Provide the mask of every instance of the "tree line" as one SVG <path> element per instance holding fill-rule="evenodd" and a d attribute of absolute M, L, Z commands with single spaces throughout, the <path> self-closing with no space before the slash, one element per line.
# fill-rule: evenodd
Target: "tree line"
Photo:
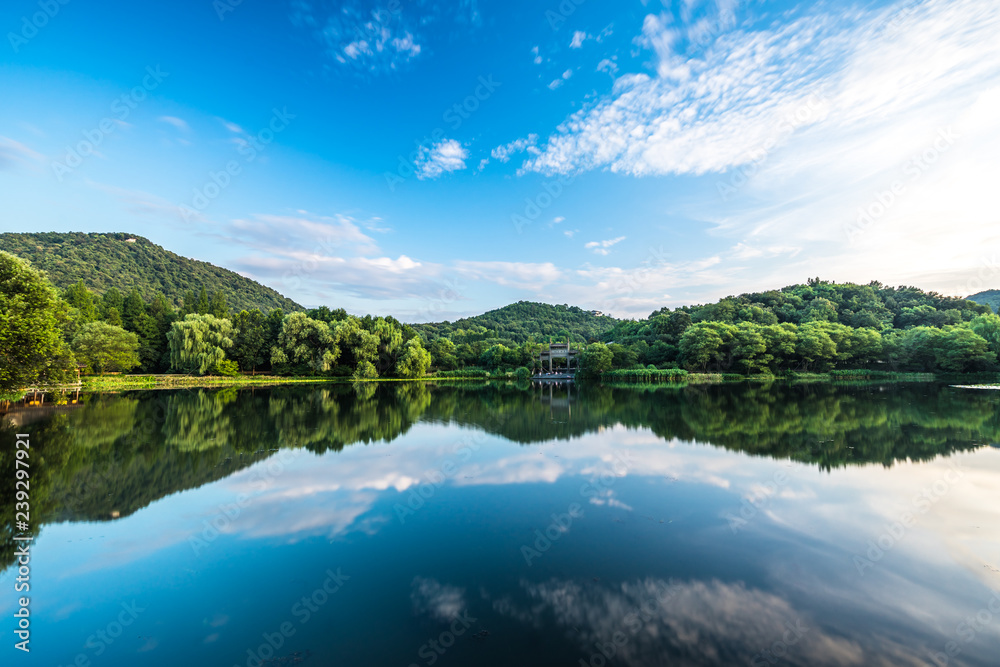
<path fill-rule="evenodd" d="M 187 289 L 178 309 L 160 292 L 145 300 L 137 288 L 124 295 L 114 286 L 97 296 L 81 281 L 59 292 L 27 261 L 0 251 L 0 394 L 67 380 L 77 368 L 94 373 L 139 371 L 146 373 L 324 375 L 364 380 L 383 377 L 418 378 L 429 372 L 511 372 L 522 378 L 538 367 L 538 353 L 550 340 L 571 341 L 582 351 L 580 369 L 593 378 L 615 369 L 685 369 L 690 371 L 759 374 L 846 369 L 941 372 L 996 371 L 1000 345 L 1000 318 L 986 305 L 908 287 L 830 283 L 817 279 L 779 290 L 728 297 L 712 304 L 657 310 L 642 320 L 616 320 L 577 308 L 522 302 L 456 323 L 406 325 L 392 317 L 354 316 L 341 309 L 319 308 L 288 313 L 278 308 L 231 311 L 225 292 Z"/>
<path fill-rule="evenodd" d="M 876 281 L 866 285 L 836 283 L 815 279 L 779 290 L 728 297 L 711 304 L 656 310 L 643 320 L 622 320 L 599 342 L 588 347 L 581 364 L 588 373 L 597 375 L 608 370 L 641 366 L 749 374 L 870 368 L 896 371 L 965 372 L 996 370 L 1000 346 L 1000 319 L 989 306 L 912 287 L 888 287 Z"/>
<path fill-rule="evenodd" d="M 383 377 L 417 378 L 426 374 L 432 359 L 414 330 L 391 317 L 353 317 L 341 309 L 322 308 L 285 314 L 281 309 L 230 311 L 222 291 L 188 290 L 178 310 L 160 293 L 145 301 L 137 289 L 124 296 L 114 287 L 97 296 L 80 281 L 59 293 L 41 272 L 15 256 L 0 252 L 0 391 L 6 395 L 29 386 L 64 383 L 78 369 L 93 373 L 122 372 L 210 374 L 234 375 L 240 372 L 267 372 L 284 375 L 328 375 L 368 379 Z"/>

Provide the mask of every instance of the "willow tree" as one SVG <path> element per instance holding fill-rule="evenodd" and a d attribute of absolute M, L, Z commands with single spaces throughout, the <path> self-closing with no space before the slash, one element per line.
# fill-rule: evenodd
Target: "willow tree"
<path fill-rule="evenodd" d="M 402 354 L 397 361 L 395 370 L 397 377 L 410 379 L 423 377 L 431 364 L 431 355 L 423 346 L 419 337 L 415 337 L 405 343 Z"/>
<path fill-rule="evenodd" d="M 86 362 L 93 371 L 103 375 L 104 372 L 126 372 L 141 364 L 138 354 L 139 340 L 137 334 L 127 331 L 122 328 L 99 321 L 84 324 L 72 341 L 72 347 L 78 361 Z"/>
<path fill-rule="evenodd" d="M 272 365 L 297 372 L 301 369 L 306 372 L 317 373 L 329 371 L 336 362 L 340 352 L 335 335 L 325 322 L 309 318 L 305 313 L 299 312 L 288 315 L 284 318 L 281 332 L 271 354 Z"/>
<path fill-rule="evenodd" d="M 167 335 L 170 348 L 170 363 L 173 371 L 203 375 L 209 372 L 216 372 L 226 362 L 226 351 L 233 346 L 233 328 L 230 320 L 217 318 L 211 315 L 188 314 L 182 321 L 175 321 Z"/>
<path fill-rule="evenodd" d="M 67 308 L 43 273 L 31 267 L 29 263 L 8 253 L 0 251 L 0 394 L 8 394 L 32 385 L 46 385 L 65 381 L 72 366 L 72 356 L 62 338 L 62 327 L 67 317 Z"/>

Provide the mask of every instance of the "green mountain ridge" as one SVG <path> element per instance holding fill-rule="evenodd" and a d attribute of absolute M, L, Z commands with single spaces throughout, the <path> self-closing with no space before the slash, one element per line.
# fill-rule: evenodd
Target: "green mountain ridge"
<path fill-rule="evenodd" d="M 198 292 L 203 286 L 209 294 L 220 291 L 227 297 L 229 307 L 235 310 L 258 308 L 264 311 L 279 308 L 287 312 L 303 310 L 302 306 L 272 289 L 227 269 L 209 263 L 180 256 L 138 235 L 123 233 L 44 232 L 40 233 L 0 233 L 0 249 L 30 261 L 33 266 L 46 272 L 50 281 L 61 290 L 82 280 L 89 290 L 102 294 L 113 287 L 127 295 L 134 287 L 146 301 L 151 300 L 158 291 L 176 306 L 180 306 L 187 290 Z"/>
<path fill-rule="evenodd" d="M 996 312 L 1000 312 L 1000 290 L 986 290 L 966 297 L 968 300 L 973 301 L 982 305 L 986 305 L 993 309 Z"/>
<path fill-rule="evenodd" d="M 457 343 L 486 339 L 505 339 L 520 344 L 532 339 L 539 342 L 570 336 L 574 342 L 581 343 L 597 339 L 612 330 L 618 320 L 594 311 L 585 310 L 575 306 L 546 304 L 537 302 L 520 301 L 492 310 L 477 316 L 442 322 L 410 325 L 430 342 L 445 336 Z"/>

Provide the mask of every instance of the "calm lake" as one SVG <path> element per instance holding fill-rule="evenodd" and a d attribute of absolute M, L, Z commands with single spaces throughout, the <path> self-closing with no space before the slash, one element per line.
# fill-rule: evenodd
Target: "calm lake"
<path fill-rule="evenodd" d="M 998 665 L 1000 651 L 1000 393 L 928 384 L 727 384 L 633 388 L 396 383 L 209 390 L 152 391 L 83 396 L 79 406 L 19 414 L 0 431 L 3 475 L 3 654 L 32 665 L 254 666 L 411 665 Z M 14 651 L 13 441 L 15 432 L 30 433 L 33 541 L 31 565 L 31 656 Z"/>

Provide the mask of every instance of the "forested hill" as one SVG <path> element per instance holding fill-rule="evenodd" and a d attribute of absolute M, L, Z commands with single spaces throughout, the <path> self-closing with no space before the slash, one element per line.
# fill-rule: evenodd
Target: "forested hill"
<path fill-rule="evenodd" d="M 986 305 L 996 311 L 1000 308 L 1000 290 L 987 290 L 967 297 L 968 300 L 981 304 Z"/>
<path fill-rule="evenodd" d="M 136 288 L 145 301 L 151 301 L 159 291 L 177 307 L 181 304 L 187 291 L 199 292 L 203 286 L 209 295 L 219 291 L 226 296 L 229 307 L 236 310 L 259 308 L 265 312 L 277 308 L 289 312 L 303 310 L 300 305 L 269 288 L 229 270 L 208 263 L 179 256 L 139 236 L 123 233 L 49 233 L 0 233 L 0 249 L 29 260 L 36 268 L 46 271 L 54 286 L 65 288 L 82 280 L 89 289 L 100 294 L 113 287 L 126 295 Z"/>
<path fill-rule="evenodd" d="M 412 325 L 424 339 L 431 342 L 441 337 L 450 339 L 456 343 L 488 339 L 496 339 L 521 344 L 532 338 L 537 342 L 546 342 L 550 337 L 555 338 L 569 336 L 577 343 L 598 339 L 613 328 L 617 320 L 611 317 L 597 314 L 574 306 L 545 304 L 533 302 L 521 301 L 474 317 L 448 322 Z"/>

